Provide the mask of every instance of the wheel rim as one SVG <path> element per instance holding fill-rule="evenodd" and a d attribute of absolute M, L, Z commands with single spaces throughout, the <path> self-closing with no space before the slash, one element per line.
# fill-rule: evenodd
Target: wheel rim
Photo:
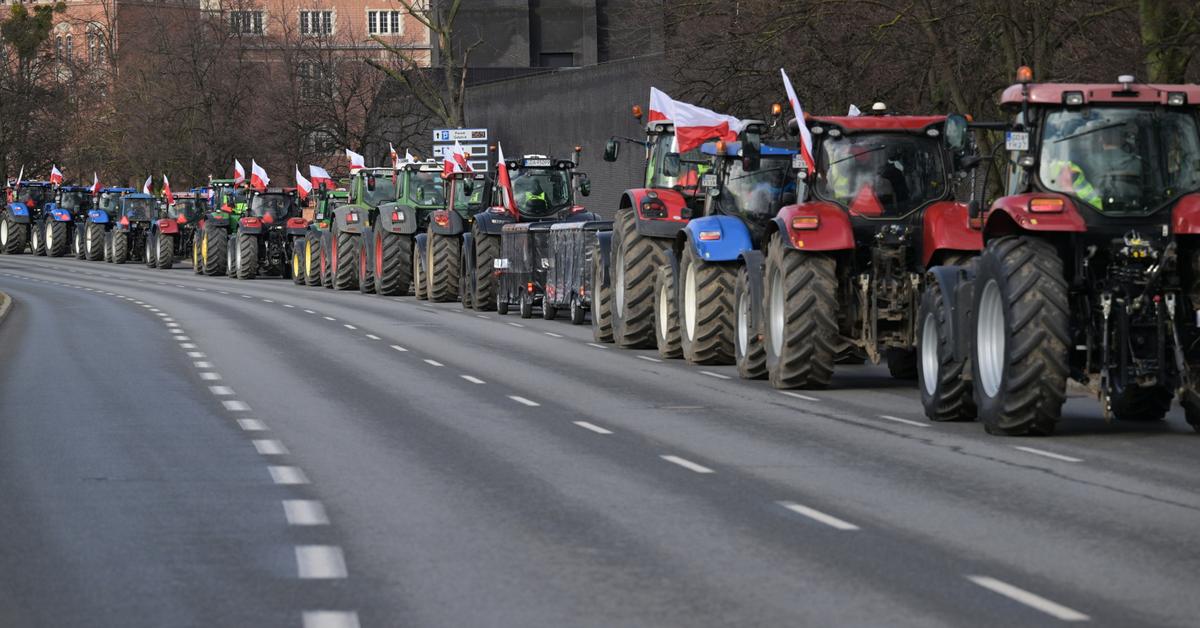
<path fill-rule="evenodd" d="M 937 354 L 938 338 L 934 313 L 928 313 L 924 320 L 919 349 L 921 357 L 921 366 L 925 392 L 930 396 L 934 395 L 938 379 L 940 366 Z"/>
<path fill-rule="evenodd" d="M 48 222 L 46 229 L 45 237 L 46 243 L 47 248 L 53 248 L 54 243 L 53 228 L 53 224 Z"/>
<path fill-rule="evenodd" d="M 771 281 L 770 310 L 770 320 L 771 344 L 774 355 L 778 356 L 782 353 L 783 341 L 784 319 L 785 319 L 782 274 L 777 271 L 772 273 Z"/>
<path fill-rule="evenodd" d="M 32 232 L 32 248 L 35 252 L 39 247 L 39 240 L 40 240 L 38 232 L 35 228 Z"/>
<path fill-rule="evenodd" d="M 695 268 L 696 264 L 690 263 L 687 267 L 685 278 L 684 307 L 684 316 L 687 335 L 689 340 L 693 340 L 695 337 L 697 300 L 696 289 L 696 273 Z"/>
<path fill-rule="evenodd" d="M 94 242 L 95 238 L 91 236 L 91 231 L 89 228 L 89 237 L 86 238 L 85 246 L 87 254 L 92 254 L 94 249 Z"/>
<path fill-rule="evenodd" d="M 976 356 L 979 366 L 980 382 L 987 397 L 993 397 L 999 392 L 1004 366 L 1005 342 L 1005 322 L 1002 296 L 996 280 L 990 280 L 986 285 L 980 300 L 976 337 Z"/>
<path fill-rule="evenodd" d="M 240 242 L 235 240 L 236 251 L 235 256 L 236 264 L 238 267 L 238 271 L 240 272 L 242 264 L 242 247 L 240 246 Z"/>
<path fill-rule="evenodd" d="M 670 313 L 668 308 L 670 303 L 670 289 L 665 281 L 658 292 L 658 324 L 660 336 L 666 340 L 669 327 L 669 317 Z"/>
<path fill-rule="evenodd" d="M 205 264 L 209 263 L 208 262 L 208 244 L 209 238 L 207 233 L 205 233 L 202 239 L 202 252 L 201 254 Z"/>
<path fill-rule="evenodd" d="M 293 252 L 292 259 L 292 268 L 293 278 L 301 276 L 301 271 L 299 256 L 299 252 Z"/>
<path fill-rule="evenodd" d="M 9 233 L 8 222 L 7 220 L 2 220 L 0 223 L 0 245 L 7 245 Z"/>
<path fill-rule="evenodd" d="M 624 259 L 623 253 L 618 259 L 614 290 L 614 308 L 618 316 L 623 316 L 624 312 L 625 276 Z"/>
<path fill-rule="evenodd" d="M 377 277 L 383 275 L 383 251 L 382 234 L 377 234 L 375 240 L 375 264 Z"/>
<path fill-rule="evenodd" d="M 748 351 L 749 331 L 748 327 L 749 323 L 749 300 L 745 291 L 738 294 L 736 315 L 737 335 L 738 351 L 740 355 L 747 355 Z"/>

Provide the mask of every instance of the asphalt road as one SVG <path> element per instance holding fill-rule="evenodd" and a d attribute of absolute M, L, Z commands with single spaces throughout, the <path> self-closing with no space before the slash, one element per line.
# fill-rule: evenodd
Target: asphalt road
<path fill-rule="evenodd" d="M 279 278 L 244 281 L 194 276 L 187 266 L 168 271 L 62 259 L 0 256 L 0 289 L 15 299 L 0 336 L 0 626 L 1025 626 L 1080 621 L 1109 626 L 1198 625 L 1200 603 L 1200 440 L 1176 412 L 1156 424 L 1104 423 L 1094 400 L 1073 398 L 1055 438 L 989 438 L 978 424 L 930 424 L 923 418 L 915 390 L 876 367 L 840 367 L 833 390 L 787 394 L 738 378 L 733 367 L 701 368 L 657 360 L 653 352 L 592 345 L 588 327 L 462 311 L 460 306 L 297 287 Z"/>

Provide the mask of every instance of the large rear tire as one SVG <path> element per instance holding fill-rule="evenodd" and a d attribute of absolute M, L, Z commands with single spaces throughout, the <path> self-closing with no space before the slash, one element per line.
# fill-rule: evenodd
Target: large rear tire
<path fill-rule="evenodd" d="M 44 231 L 39 224 L 34 223 L 29 225 L 30 241 L 30 251 L 33 256 L 45 256 L 46 252 L 44 236 Z"/>
<path fill-rule="evenodd" d="M 4 212 L 0 218 L 0 248 L 6 254 L 18 254 L 23 253 L 27 243 L 28 231 L 25 226 L 16 222 L 8 212 Z"/>
<path fill-rule="evenodd" d="M 220 276 L 225 274 L 227 257 L 227 235 L 225 230 L 207 223 L 202 236 L 201 254 L 204 274 L 210 276 Z"/>
<path fill-rule="evenodd" d="M 594 248 L 591 252 L 591 264 L 590 285 L 592 297 L 591 306 L 591 323 L 594 341 L 600 343 L 613 343 L 612 316 L 612 287 L 604 281 L 604 266 L 599 248 Z"/>
<path fill-rule="evenodd" d="M 259 267 L 258 252 L 258 236 L 239 231 L 236 238 L 237 248 L 236 258 L 237 262 L 237 278 L 244 280 L 254 279 L 257 275 Z"/>
<path fill-rule="evenodd" d="M 54 257 L 62 257 L 67 255 L 70 243 L 67 236 L 67 223 L 53 220 L 46 223 L 45 238 L 45 247 L 47 255 Z"/>
<path fill-rule="evenodd" d="M 113 263 L 118 264 L 123 264 L 129 260 L 129 236 L 128 232 L 118 230 L 112 232 L 111 244 Z"/>
<path fill-rule="evenodd" d="M 765 341 L 770 382 L 777 388 L 827 388 L 832 378 L 838 332 L 836 319 L 837 309 L 836 262 L 826 254 L 810 253 L 788 248 L 779 232 L 772 236 L 766 267 L 765 306 L 766 316 Z"/>
<path fill-rule="evenodd" d="M 99 261 L 105 257 L 105 230 L 103 225 L 95 223 L 86 223 L 84 243 L 85 255 L 87 261 Z"/>
<path fill-rule="evenodd" d="M 653 312 L 654 272 L 666 262 L 667 240 L 647 237 L 637 234 L 635 210 L 628 207 L 617 212 L 612 243 L 612 269 L 610 274 L 613 288 L 612 324 L 614 341 L 620 346 L 626 348 L 646 348 L 654 345 Z"/>
<path fill-rule="evenodd" d="M 409 291 L 409 282 L 411 278 L 412 244 L 412 236 L 385 232 L 376 232 L 375 239 L 376 288 L 378 294 L 386 296 L 406 296 Z"/>
<path fill-rule="evenodd" d="M 743 265 L 738 269 L 734 289 L 734 301 L 736 309 L 735 320 L 735 362 L 740 377 L 747 379 L 761 379 L 767 377 L 766 352 L 759 326 L 752 326 L 752 294 L 748 269 Z"/>
<path fill-rule="evenodd" d="M 1185 418 L 1188 424 L 1191 425 L 1196 432 L 1200 432 L 1200 387 L 1194 384 L 1190 385 L 1185 384 L 1180 393 L 1180 404 L 1183 408 L 1185 412 Z"/>
<path fill-rule="evenodd" d="M 930 281 L 923 294 L 918 313 L 918 383 L 925 414 L 932 421 L 974 420 L 976 413 L 971 392 L 971 382 L 963 378 L 965 361 L 956 359 L 951 344 L 950 330 L 952 313 L 938 281 Z"/>
<path fill-rule="evenodd" d="M 357 257 L 358 251 L 358 235 L 338 231 L 331 240 L 331 273 L 333 284 L 333 289 L 341 291 L 357 289 L 358 271 Z"/>
<path fill-rule="evenodd" d="M 428 260 L 427 295 L 430 301 L 439 302 L 447 302 L 455 300 L 458 296 L 458 282 L 460 275 L 459 265 L 461 261 L 460 249 L 461 245 L 461 236 L 430 233 L 428 237 Z"/>
<path fill-rule="evenodd" d="M 1119 420 L 1141 422 L 1157 421 L 1163 419 L 1170 409 L 1174 395 L 1173 391 L 1164 386 L 1139 387 L 1133 384 L 1125 388 L 1121 394 L 1113 396 L 1109 399 L 1113 416 Z"/>
<path fill-rule="evenodd" d="M 734 318 L 735 314 L 734 291 L 734 282 L 736 278 L 736 267 L 730 263 L 709 263 L 702 260 L 691 246 L 685 244 L 681 267 L 681 282 L 679 313 L 681 332 L 681 346 L 684 358 L 692 364 L 731 364 L 734 360 Z"/>
<path fill-rule="evenodd" d="M 165 234 L 159 233 L 157 240 L 157 249 L 155 257 L 155 261 L 158 268 L 163 269 L 168 269 L 172 268 L 174 261 L 176 236 L 171 234 Z"/>
<path fill-rule="evenodd" d="M 479 223 L 474 223 L 472 229 L 475 255 L 474 266 L 474 284 L 473 307 L 478 311 L 484 311 L 494 309 L 496 304 L 497 280 L 494 267 L 494 260 L 500 256 L 500 236 L 486 234 L 479 227 Z"/>
<path fill-rule="evenodd" d="M 976 404 L 979 415 L 989 433 L 1012 435 L 1053 433 L 1064 402 L 1068 372 L 1069 324 L 1069 304 L 1061 257 L 1050 243 L 1035 237 L 1009 236 L 991 240 L 980 257 L 973 311 L 975 318 L 972 367 Z"/>
<path fill-rule="evenodd" d="M 655 333 L 657 349 L 660 356 L 665 359 L 678 359 L 683 357 L 681 342 L 680 319 L 677 305 L 674 269 L 669 265 L 662 265 L 656 273 L 654 280 L 654 305 Z"/>

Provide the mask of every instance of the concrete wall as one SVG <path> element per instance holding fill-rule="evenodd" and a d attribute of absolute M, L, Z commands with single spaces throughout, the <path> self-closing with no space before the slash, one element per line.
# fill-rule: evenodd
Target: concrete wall
<path fill-rule="evenodd" d="M 634 103 L 648 109 L 649 87 L 653 85 L 670 91 L 672 85 L 666 80 L 662 56 L 650 56 L 472 86 L 468 88 L 466 111 L 469 127 L 489 127 L 493 143 L 497 140 L 503 145 L 506 157 L 511 158 L 530 153 L 541 153 L 559 157 L 569 157 L 574 146 L 582 144 L 581 170 L 589 174 L 593 185 L 592 195 L 584 200 L 588 208 L 607 216 L 614 214 L 622 191 L 640 184 L 644 173 L 644 155 L 638 146 L 623 145 L 619 161 L 612 163 L 602 161 L 604 143 L 612 134 L 644 139 L 643 126 L 631 117 L 630 108 Z"/>

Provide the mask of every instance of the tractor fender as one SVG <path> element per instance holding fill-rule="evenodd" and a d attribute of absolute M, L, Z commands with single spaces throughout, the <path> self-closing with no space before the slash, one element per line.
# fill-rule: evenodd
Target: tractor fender
<path fill-rule="evenodd" d="M 9 213 L 13 222 L 20 224 L 27 224 L 31 222 L 30 211 L 28 207 L 20 203 L 13 203 L 9 205 Z"/>
<path fill-rule="evenodd" d="M 971 324 L 965 318 L 971 307 L 973 291 L 973 272 L 969 274 L 965 267 L 953 266 L 935 266 L 927 271 L 926 285 L 937 283 L 943 295 L 943 304 L 950 309 L 946 318 L 946 323 L 949 329 L 947 333 L 953 354 L 958 361 L 970 356 L 968 332 Z"/>
<path fill-rule="evenodd" d="M 333 219 L 335 227 L 332 231 L 360 234 L 367 225 L 368 213 L 366 209 L 362 207 L 350 205 L 343 205 L 334 209 L 333 214 Z"/>
<path fill-rule="evenodd" d="M 87 222 L 102 224 L 109 223 L 110 221 L 107 212 L 103 210 L 89 210 L 87 217 Z"/>
<path fill-rule="evenodd" d="M 261 234 L 264 229 L 262 219 L 254 217 L 242 217 L 239 221 L 239 231 L 243 233 L 252 234 Z"/>
<path fill-rule="evenodd" d="M 179 233 L 179 224 L 174 220 L 164 218 L 158 220 L 152 224 L 152 232 L 160 232 L 166 234 L 175 234 Z"/>
<path fill-rule="evenodd" d="M 836 204 L 821 201 L 783 207 L 773 220 L 774 230 L 786 235 L 784 240 L 790 248 L 808 251 L 835 251 L 850 250 L 854 248 L 853 230 L 848 213 Z"/>
<path fill-rule="evenodd" d="M 307 233 L 309 225 L 308 221 L 302 217 L 290 217 L 286 223 L 286 231 L 289 236 L 298 237 L 302 237 Z"/>
<path fill-rule="evenodd" d="M 483 233 L 490 235 L 500 235 L 504 225 L 516 222 L 516 219 L 509 213 L 501 208 L 495 207 L 475 215 L 475 223 Z"/>
<path fill-rule="evenodd" d="M 658 238 L 673 238 L 687 221 L 683 214 L 688 210 L 685 198 L 678 191 L 666 189 L 650 189 L 643 188 L 624 191 L 620 206 L 634 208 L 636 221 L 635 226 L 639 235 Z"/>
<path fill-rule="evenodd" d="M 761 330 L 764 291 L 765 257 L 762 251 L 753 249 L 742 252 L 739 258 L 747 270 L 748 280 L 751 295 L 750 304 L 750 330 Z"/>
<path fill-rule="evenodd" d="M 69 211 L 58 207 L 56 203 L 50 202 L 45 205 L 43 209 L 43 216 L 49 216 L 53 221 L 62 222 L 69 222 L 73 221 L 73 217 Z"/>
<path fill-rule="evenodd" d="M 923 213 L 922 264 L 927 267 L 937 253 L 943 251 L 981 251 L 983 246 L 982 231 L 970 228 L 967 205 L 955 202 L 940 202 L 930 205 Z"/>
<path fill-rule="evenodd" d="M 380 206 L 378 212 L 378 216 L 375 227 L 382 231 L 400 234 L 409 235 L 416 233 L 419 229 L 420 215 L 419 210 L 408 205 L 397 203 L 388 203 Z"/>
<path fill-rule="evenodd" d="M 429 232 L 439 235 L 460 235 L 465 231 L 463 218 L 458 212 L 441 209 L 433 212 L 430 219 L 429 226 Z"/>
<path fill-rule="evenodd" d="M 596 244 L 592 254 L 601 256 L 601 266 L 603 274 L 601 287 L 610 285 L 609 275 L 609 271 L 611 263 L 611 248 L 612 230 L 608 231 L 598 231 L 596 234 Z"/>
<path fill-rule="evenodd" d="M 729 216 L 705 216 L 689 221 L 677 237 L 677 242 L 690 246 L 700 259 L 711 262 L 733 261 L 739 259 L 742 253 L 753 248 L 750 233 L 744 222 L 737 218 Z M 682 254 L 682 247 L 676 247 L 676 254 Z"/>
<path fill-rule="evenodd" d="M 1177 235 L 1200 235 L 1200 194 L 1191 194 L 1181 197 L 1172 210 L 1172 232 Z"/>
<path fill-rule="evenodd" d="M 1056 232 L 1065 233 L 1086 231 L 1086 224 L 1072 200 L 1065 195 L 1050 193 L 1030 193 L 1001 197 L 994 202 L 984 220 L 983 236 L 988 239 L 993 237 L 1023 232 Z M 1036 199 L 1058 199 L 1062 201 L 1062 210 L 1052 213 L 1034 212 L 1030 210 L 1031 201 Z"/>

